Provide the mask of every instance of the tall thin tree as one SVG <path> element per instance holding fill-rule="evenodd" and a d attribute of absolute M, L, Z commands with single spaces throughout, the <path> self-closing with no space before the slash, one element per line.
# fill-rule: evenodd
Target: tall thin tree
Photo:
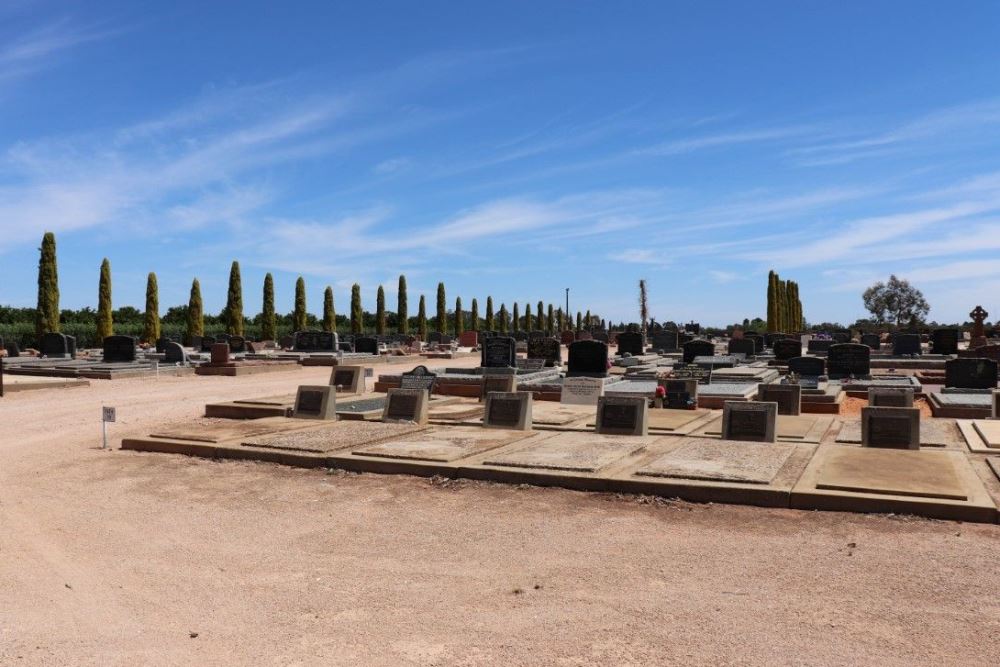
<path fill-rule="evenodd" d="M 554 335 L 555 331 L 555 316 L 553 304 L 549 303 L 547 311 L 547 332 L 549 336 Z"/>
<path fill-rule="evenodd" d="M 478 303 L 477 299 L 473 297 L 471 305 L 470 326 L 470 330 L 478 332 L 480 327 L 480 321 Z"/>
<path fill-rule="evenodd" d="M 307 314 L 306 291 L 304 277 L 300 276 L 296 279 L 293 318 L 293 327 L 294 331 L 305 331 L 307 327 Z"/>
<path fill-rule="evenodd" d="M 146 298 L 142 341 L 152 345 L 156 343 L 160 336 L 160 322 L 158 310 L 158 291 L 157 278 L 155 273 L 148 273 L 147 281 Z"/>
<path fill-rule="evenodd" d="M 383 286 L 379 284 L 377 291 L 376 325 L 376 333 L 379 335 L 386 335 L 386 313 L 385 294 Z"/>
<path fill-rule="evenodd" d="M 512 318 L 512 331 L 516 332 L 520 331 L 520 316 L 519 307 L 517 302 L 513 303 Z"/>
<path fill-rule="evenodd" d="M 351 299 L 351 329 L 353 334 L 357 335 L 362 333 L 363 329 L 363 313 L 361 299 L 361 289 L 358 283 L 352 284 Z"/>
<path fill-rule="evenodd" d="M 225 314 L 227 334 L 239 336 L 244 336 L 244 317 L 240 267 L 238 261 L 232 261 Z"/>
<path fill-rule="evenodd" d="M 323 324 L 323 331 L 328 332 L 334 332 L 336 329 L 336 316 L 334 302 L 334 295 L 332 286 L 328 285 L 324 291 Z"/>
<path fill-rule="evenodd" d="M 204 335 L 204 320 L 203 305 L 199 282 L 197 278 L 193 278 L 188 305 L 186 333 L 186 344 L 191 345 L 194 337 L 200 337 Z"/>
<path fill-rule="evenodd" d="M 508 313 L 505 306 L 502 302 L 498 314 L 498 331 L 502 333 L 507 333 L 509 329 Z"/>
<path fill-rule="evenodd" d="M 649 316 L 648 297 L 647 284 L 645 279 L 640 279 L 639 284 L 639 310 L 641 325 L 641 332 L 644 337 L 646 335 Z M 576 320 L 578 321 L 577 328 L 579 331 L 579 312 Z M 589 321 L 587 325 L 589 328 Z"/>
<path fill-rule="evenodd" d="M 485 320 L 485 326 L 487 331 L 496 331 L 496 326 L 493 307 L 493 301 L 491 296 L 487 297 Z"/>
<path fill-rule="evenodd" d="M 407 293 L 407 287 L 405 275 L 400 275 L 399 278 L 397 300 L 397 332 L 406 336 L 409 332 Z"/>
<path fill-rule="evenodd" d="M 464 314 L 462 308 L 462 302 L 461 297 L 457 297 L 455 307 L 455 332 L 456 336 L 461 336 L 464 332 L 465 328 L 464 319 Z"/>
<path fill-rule="evenodd" d="M 428 329 L 427 328 L 427 320 L 426 311 L 425 296 L 421 295 L 419 300 L 418 315 L 418 319 L 417 323 L 419 339 L 426 342 Z"/>
<path fill-rule="evenodd" d="M 277 339 L 277 321 L 275 309 L 274 284 L 272 274 L 267 272 L 264 279 L 260 335 L 262 340 L 272 341 Z"/>
<path fill-rule="evenodd" d="M 109 260 L 105 257 L 102 262 L 100 271 L 99 290 L 98 308 L 96 320 L 97 340 L 102 341 L 107 337 L 113 335 L 112 298 L 111 269 Z"/>
<path fill-rule="evenodd" d="M 36 314 L 36 333 L 40 343 L 41 336 L 50 332 L 59 332 L 60 325 L 59 293 L 55 235 L 50 232 L 44 232 L 40 253 L 38 275 L 38 290 Z"/>
<path fill-rule="evenodd" d="M 443 282 L 439 282 L 437 288 L 437 306 L 436 327 L 436 331 L 441 334 L 446 333 L 447 316 L 446 311 L 446 297 L 445 288 Z"/>

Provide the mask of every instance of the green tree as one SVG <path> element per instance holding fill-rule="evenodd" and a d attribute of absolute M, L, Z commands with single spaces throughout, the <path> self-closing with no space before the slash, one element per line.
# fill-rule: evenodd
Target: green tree
<path fill-rule="evenodd" d="M 424 295 L 421 295 L 419 300 L 418 317 L 418 332 L 420 340 L 425 341 L 427 337 L 428 330 L 427 325 L 426 307 Z"/>
<path fill-rule="evenodd" d="M 264 278 L 263 293 L 263 302 L 261 320 L 261 329 L 260 334 L 261 340 L 277 340 L 277 331 L 275 305 L 274 288 L 273 278 L 271 273 L 267 273 Z"/>
<path fill-rule="evenodd" d="M 386 315 L 385 294 L 382 285 L 379 285 L 377 291 L 376 329 L 376 333 L 379 335 L 386 335 Z"/>
<path fill-rule="evenodd" d="M 473 298 L 471 306 L 470 326 L 470 330 L 478 332 L 480 327 L 480 319 L 479 315 L 478 302 L 476 298 Z"/>
<path fill-rule="evenodd" d="M 555 315 L 553 306 L 551 303 L 548 305 L 547 316 L 547 332 L 550 336 L 554 335 L 555 331 Z"/>
<path fill-rule="evenodd" d="M 240 268 L 238 261 L 233 261 L 229 278 L 227 301 L 225 312 L 226 330 L 228 334 L 242 337 L 244 333 L 244 321 L 242 292 Z"/>
<path fill-rule="evenodd" d="M 438 333 L 444 334 L 446 330 L 446 323 L 447 319 L 446 312 L 446 299 L 445 288 L 443 282 L 439 282 L 437 289 L 437 306 L 436 329 Z"/>
<path fill-rule="evenodd" d="M 398 284 L 397 307 L 397 330 L 399 334 L 408 335 L 409 329 L 407 295 L 407 287 L 405 275 L 400 275 Z"/>
<path fill-rule="evenodd" d="M 639 311 L 641 323 L 641 333 L 645 336 L 647 329 L 649 317 L 648 296 L 647 284 L 645 279 L 640 279 L 639 284 Z M 577 329 L 579 332 L 580 326 L 579 312 L 577 315 Z M 590 326 L 588 312 L 588 319 L 587 326 Z"/>
<path fill-rule="evenodd" d="M 324 301 L 322 329 L 326 332 L 334 332 L 336 329 L 336 316 L 334 302 L 334 295 L 332 286 L 327 286 L 324 291 Z"/>
<path fill-rule="evenodd" d="M 148 273 L 145 310 L 142 337 L 142 341 L 152 345 L 160 338 L 160 324 L 158 308 L 158 293 L 157 278 L 155 273 Z"/>
<path fill-rule="evenodd" d="M 592 326 L 592 319 L 590 311 L 588 310 L 585 315 L 584 322 L 584 327 L 589 330 Z M 643 334 L 645 335 L 646 328 L 643 328 Z"/>
<path fill-rule="evenodd" d="M 196 277 L 192 283 L 187 313 L 186 342 L 189 346 L 192 342 L 194 336 L 204 336 L 204 322 L 203 305 L 199 282 Z"/>
<path fill-rule="evenodd" d="M 296 281 L 295 290 L 294 310 L 292 320 L 294 332 L 303 331 L 307 329 L 307 316 L 306 289 L 303 277 L 299 276 Z"/>
<path fill-rule="evenodd" d="M 877 282 L 866 290 L 863 294 L 863 302 L 865 307 L 872 315 L 874 320 L 879 324 L 888 323 L 900 326 L 922 322 L 926 317 L 930 308 L 928 303 L 920 290 L 914 287 L 906 280 L 891 275 L 887 283 Z"/>
<path fill-rule="evenodd" d="M 520 329 L 520 318 L 519 307 L 517 301 L 513 305 L 513 311 L 512 331 L 517 333 Z"/>
<path fill-rule="evenodd" d="M 546 327 L 544 305 L 542 301 L 537 302 L 537 309 L 535 314 L 536 320 L 536 329 L 545 331 Z"/>
<path fill-rule="evenodd" d="M 577 311 L 576 316 L 576 331 L 579 332 L 582 330 L 582 316 L 580 312 L 581 311 Z"/>
<path fill-rule="evenodd" d="M 96 321 L 96 337 L 98 341 L 103 341 L 107 337 L 113 335 L 112 296 L 111 273 L 110 261 L 105 257 L 102 262 L 100 271 L 98 309 Z"/>
<path fill-rule="evenodd" d="M 60 331 L 59 293 L 55 238 L 52 232 L 44 232 L 40 253 L 38 273 L 38 292 L 36 314 L 36 334 L 39 339 L 46 333 Z"/>
<path fill-rule="evenodd" d="M 531 303 L 527 302 L 525 306 L 524 321 L 524 330 L 530 332 L 533 328 L 532 310 Z"/>
<path fill-rule="evenodd" d="M 502 333 L 507 333 L 509 329 L 508 325 L 509 323 L 508 318 L 508 314 L 505 305 L 501 304 L 498 315 L 498 331 Z"/>
<path fill-rule="evenodd" d="M 363 329 L 363 314 L 361 298 L 361 289 L 358 283 L 352 284 L 351 299 L 351 330 L 353 334 L 357 335 L 362 333 Z"/>
<path fill-rule="evenodd" d="M 486 331 L 496 331 L 492 297 L 490 295 L 487 299 L 485 320 Z"/>
<path fill-rule="evenodd" d="M 456 336 L 461 336 L 464 332 L 465 328 L 464 323 L 464 314 L 462 310 L 462 302 L 461 297 L 457 297 L 455 307 L 455 332 Z"/>
<path fill-rule="evenodd" d="M 767 300 L 767 329 L 771 332 L 779 332 L 783 330 L 778 327 L 777 304 L 776 300 L 777 296 L 777 274 L 771 269 L 768 277 Z"/>

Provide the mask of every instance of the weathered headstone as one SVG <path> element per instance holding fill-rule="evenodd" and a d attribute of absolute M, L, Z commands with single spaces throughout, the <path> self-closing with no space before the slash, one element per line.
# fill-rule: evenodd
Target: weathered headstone
<path fill-rule="evenodd" d="M 6 343 L 5 347 L 8 357 L 15 358 L 20 356 L 20 348 L 17 341 L 11 341 Z"/>
<path fill-rule="evenodd" d="M 220 342 L 212 345 L 210 361 L 211 365 L 227 365 L 230 361 L 230 350 L 228 342 Z"/>
<path fill-rule="evenodd" d="M 244 337 L 235 335 L 230 337 L 229 342 L 230 347 L 230 351 L 234 353 L 242 353 L 246 352 L 246 341 Z"/>
<path fill-rule="evenodd" d="M 200 350 L 203 352 L 211 352 L 213 346 L 216 342 L 215 337 L 211 336 L 201 336 L 201 345 Z"/>
<path fill-rule="evenodd" d="M 757 334 L 752 335 L 748 333 L 744 335 L 744 339 L 747 340 L 752 341 L 754 345 L 754 355 L 760 355 L 763 351 L 765 346 L 765 342 L 763 337 Z"/>
<path fill-rule="evenodd" d="M 880 350 L 881 342 L 881 337 L 877 334 L 863 334 L 860 339 L 861 344 L 866 345 L 874 351 Z"/>
<path fill-rule="evenodd" d="M 802 356 L 793 358 L 788 360 L 788 372 L 807 377 L 826 375 L 826 364 L 824 359 L 815 357 Z"/>
<path fill-rule="evenodd" d="M 761 442 L 776 442 L 776 422 L 778 407 L 777 403 L 771 402 L 759 402 L 725 401 L 723 411 L 722 438 L 730 440 L 739 440 Z"/>
<path fill-rule="evenodd" d="M 862 432 L 862 446 L 871 447 L 905 449 L 919 449 L 920 441 L 920 408 L 886 407 L 863 407 L 861 420 Z"/>
<path fill-rule="evenodd" d="M 72 356 L 70 340 L 71 337 L 57 332 L 48 332 L 43 335 L 40 342 L 40 352 L 42 356 L 50 358 L 68 358 Z"/>
<path fill-rule="evenodd" d="M 868 391 L 868 400 L 869 406 L 876 407 L 901 407 L 912 408 L 914 404 L 914 390 L 911 388 L 899 387 L 870 387 Z"/>
<path fill-rule="evenodd" d="M 382 422 L 411 422 L 422 425 L 428 422 L 428 392 L 421 389 L 414 389 L 392 388 L 388 390 L 382 418 Z"/>
<path fill-rule="evenodd" d="M 945 386 L 951 388 L 976 389 L 996 389 L 998 380 L 998 365 L 995 360 L 983 358 L 961 358 L 945 361 Z"/>
<path fill-rule="evenodd" d="M 565 404 L 586 405 L 597 405 L 598 399 L 604 395 L 604 382 L 601 378 L 587 377 L 565 377 L 561 386 L 560 402 Z"/>
<path fill-rule="evenodd" d="M 560 338 L 562 345 L 568 345 L 576 341 L 576 334 L 572 331 L 562 331 Z"/>
<path fill-rule="evenodd" d="M 487 395 L 492 392 L 498 392 L 509 393 L 515 391 L 517 382 L 516 375 L 516 369 L 498 368 L 483 368 L 480 392 L 480 401 L 484 400 Z"/>
<path fill-rule="evenodd" d="M 468 347 L 473 348 L 478 346 L 479 342 L 479 337 L 477 331 L 464 331 L 459 338 L 459 347 Z"/>
<path fill-rule="evenodd" d="M 543 359 L 546 366 L 554 367 L 562 365 L 561 352 L 561 345 L 557 339 L 549 337 L 538 337 L 529 339 L 527 347 L 527 357 L 530 359 Z"/>
<path fill-rule="evenodd" d="M 808 341 L 807 349 L 810 354 L 824 353 L 827 352 L 832 345 L 836 344 L 834 340 L 812 339 Z"/>
<path fill-rule="evenodd" d="M 596 425 L 596 432 L 601 434 L 639 436 L 646 436 L 648 432 L 648 400 L 643 397 L 615 397 L 603 396 L 598 399 Z"/>
<path fill-rule="evenodd" d="M 293 417 L 303 419 L 331 420 L 336 419 L 336 394 L 332 386 L 317 386 L 303 385 L 298 387 L 293 412 Z M 228 352 L 228 343 L 224 344 L 216 344 L 220 347 L 224 345 Z"/>
<path fill-rule="evenodd" d="M 361 354 L 368 354 L 377 355 L 379 352 L 379 345 L 377 339 L 373 337 L 361 336 L 354 339 L 354 352 Z"/>
<path fill-rule="evenodd" d="M 893 340 L 893 349 L 892 353 L 894 356 L 915 355 L 922 355 L 920 335 L 916 334 L 897 333 Z"/>
<path fill-rule="evenodd" d="M 970 338 L 969 349 L 974 349 L 987 344 L 987 342 L 984 325 L 984 321 L 990 314 L 983 309 L 981 305 L 977 305 L 975 309 L 971 311 L 969 315 L 973 322 L 973 327 Z"/>
<path fill-rule="evenodd" d="M 962 334 L 958 329 L 948 328 L 941 328 L 932 331 L 932 350 L 933 354 L 950 355 L 958 354 L 958 343 Z"/>
<path fill-rule="evenodd" d="M 293 348 L 295 344 L 295 337 L 293 336 L 286 335 L 279 338 L 278 344 L 279 348 L 287 350 Z"/>
<path fill-rule="evenodd" d="M 577 341 L 569 345 L 567 377 L 606 377 L 608 373 L 608 345 L 597 341 Z"/>
<path fill-rule="evenodd" d="M 492 368 L 515 367 L 516 349 L 516 341 L 512 338 L 504 336 L 500 337 L 488 338 L 482 342 L 481 359 L 481 366 L 485 368 Z"/>
<path fill-rule="evenodd" d="M 617 351 L 619 355 L 630 354 L 634 356 L 644 354 L 644 344 L 643 335 L 638 332 L 625 332 L 618 335 L 617 344 Z"/>
<path fill-rule="evenodd" d="M 843 332 L 837 332 L 832 334 L 831 333 L 831 337 L 836 344 L 842 344 L 849 343 L 851 339 L 849 333 Z"/>
<path fill-rule="evenodd" d="M 528 392 L 491 392 L 486 395 L 483 423 L 483 427 L 517 430 L 532 430 L 532 394 Z"/>
<path fill-rule="evenodd" d="M 867 376 L 871 374 L 870 357 L 871 349 L 865 345 L 851 343 L 835 344 L 828 349 L 826 363 L 829 378 L 840 379 L 852 376 L 856 377 Z"/>
<path fill-rule="evenodd" d="M 795 416 L 801 414 L 801 385 L 795 384 L 771 384 L 763 383 L 758 385 L 758 401 L 770 403 L 771 402 L 777 403 L 778 415 L 790 415 Z"/>
<path fill-rule="evenodd" d="M 429 371 L 426 366 L 421 365 L 408 372 L 401 375 L 400 389 L 421 389 L 428 393 L 428 395 L 432 393 L 437 376 Z"/>
<path fill-rule="evenodd" d="M 113 335 L 104 338 L 102 360 L 105 363 L 124 362 L 134 362 L 136 358 L 136 340 L 133 336 L 119 335 Z"/>
<path fill-rule="evenodd" d="M 775 359 L 779 361 L 786 361 L 792 358 L 801 356 L 802 352 L 801 344 L 798 339 L 778 339 L 773 342 L 772 347 Z"/>
<path fill-rule="evenodd" d="M 363 392 L 365 388 L 364 371 L 365 367 L 358 365 L 339 365 L 332 368 L 329 384 L 336 388 L 338 394 L 354 394 Z"/>
<path fill-rule="evenodd" d="M 700 339 L 696 339 L 683 344 L 683 362 L 687 364 L 693 363 L 695 357 L 704 356 L 713 356 L 715 353 L 715 345 L 710 341 Z"/>

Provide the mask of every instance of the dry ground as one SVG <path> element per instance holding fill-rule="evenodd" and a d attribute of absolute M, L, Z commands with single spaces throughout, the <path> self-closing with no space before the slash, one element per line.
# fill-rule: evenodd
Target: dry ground
<path fill-rule="evenodd" d="M 289 469 L 269 465 L 99 450 L 101 403 L 120 409 L 112 437 L 148 433 L 153 426 L 200 415 L 206 401 L 286 393 L 300 383 L 325 382 L 329 368 L 238 378 L 178 378 L 93 382 L 90 388 L 25 392 L 0 399 L 0 665 L 355 665 L 795 664 L 980 665 L 1000 663 L 1000 527 L 900 518 L 650 501 L 556 490 Z"/>

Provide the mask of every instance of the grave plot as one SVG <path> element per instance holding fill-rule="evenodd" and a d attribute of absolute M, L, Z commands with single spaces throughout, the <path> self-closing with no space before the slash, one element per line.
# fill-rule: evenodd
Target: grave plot
<path fill-rule="evenodd" d="M 452 425 L 468 421 L 471 422 L 481 418 L 484 410 L 484 405 L 477 400 L 458 398 L 453 398 L 450 403 L 442 405 L 435 405 L 433 399 L 428 409 L 428 419 L 431 424 L 446 425 Z"/>
<path fill-rule="evenodd" d="M 992 405 L 992 397 L 990 393 L 986 393 L 979 390 L 968 390 L 954 389 L 946 392 L 927 394 L 927 402 L 934 417 L 965 419 L 985 419 L 991 415 Z"/>
<path fill-rule="evenodd" d="M 979 454 L 993 454 L 1000 455 L 1000 420 L 980 419 L 973 420 L 958 420 L 956 423 L 967 446 L 970 451 Z"/>
<path fill-rule="evenodd" d="M 185 441 L 211 443 L 220 443 L 228 440 L 273 434 L 300 429 L 306 426 L 302 421 L 287 419 L 283 417 L 273 417 L 246 422 L 240 422 L 222 419 L 201 419 L 189 424 L 166 427 L 153 432 L 147 437 L 159 440 Z"/>
<path fill-rule="evenodd" d="M 869 388 L 911 388 L 916 396 L 922 395 L 923 389 L 919 382 L 916 378 L 909 376 L 877 375 L 870 378 L 844 380 L 840 381 L 841 388 L 851 397 L 867 399 Z"/>
<path fill-rule="evenodd" d="M 57 378 L 41 376 L 8 376 L 5 365 L 3 384 L 5 394 L 42 389 L 84 387 L 91 385 L 88 380 L 77 378 Z"/>
<path fill-rule="evenodd" d="M 981 480 L 962 452 L 943 450 L 906 450 L 848 447 L 837 445 L 821 445 L 792 491 L 791 508 L 863 512 L 913 514 L 935 518 L 992 523 L 997 521 L 997 510 Z"/>
<path fill-rule="evenodd" d="M 181 454 L 209 458 L 228 458 L 251 459 L 299 466 L 312 467 L 323 465 L 322 459 L 304 459 L 298 456 L 270 455 L 266 453 L 241 452 L 240 442 L 242 438 L 290 432 L 308 427 L 311 422 L 280 417 L 260 419 L 250 422 L 235 422 L 227 420 L 202 419 L 188 425 L 166 427 L 144 437 L 122 439 L 121 449 L 138 451 Z"/>
<path fill-rule="evenodd" d="M 571 404 L 564 404 L 547 401 L 535 401 L 532 408 L 533 416 L 533 427 L 537 430 L 545 430 L 564 431 L 568 430 L 579 431 L 587 430 L 586 422 L 589 418 L 592 423 L 596 408 L 597 407 Z M 468 425 L 482 425 L 482 413 L 462 421 Z"/>
<path fill-rule="evenodd" d="M 289 414 L 294 405 L 295 393 L 257 399 L 248 399 L 206 404 L 204 416 L 232 419 L 258 419 Z M 354 419 L 373 420 L 380 419 L 385 402 L 385 394 L 370 393 L 358 396 L 352 395 L 345 399 L 338 397 L 336 412 L 338 419 Z M 459 399 L 452 397 L 444 397 L 432 396 L 428 408 L 432 410 L 437 406 L 443 406 Z"/>
<path fill-rule="evenodd" d="M 922 419 L 920 423 L 920 447 L 927 447 L 955 449 L 962 449 L 963 438 L 954 420 L 940 419 Z M 860 420 L 852 420 L 843 421 L 835 440 L 836 443 L 860 445 L 862 441 L 861 424 Z"/>
<path fill-rule="evenodd" d="M 699 386 L 698 393 L 698 407 L 708 409 L 721 409 L 726 401 L 750 401 L 757 393 L 757 384 L 733 383 L 718 383 L 713 380 L 711 383 Z"/>
<path fill-rule="evenodd" d="M 647 424 L 650 435 L 686 435 L 691 433 L 709 422 L 718 418 L 718 414 L 708 410 L 698 409 L 692 410 L 654 409 L 650 408 L 648 412 Z M 596 426 L 595 416 L 591 410 L 587 421 L 581 428 L 593 430 Z"/>
<path fill-rule="evenodd" d="M 300 429 L 289 432 L 245 437 L 241 439 L 240 446 L 247 447 L 325 453 L 342 449 L 368 446 L 385 440 L 404 436 L 421 431 L 425 427 L 409 424 L 352 421 L 348 420 L 329 423 L 314 428 Z"/>
<path fill-rule="evenodd" d="M 832 426 L 834 418 L 829 416 L 821 415 L 806 414 L 797 416 L 783 415 L 778 415 L 776 421 L 776 437 L 780 441 L 816 444 L 820 443 Z M 717 415 L 705 425 L 693 431 L 692 435 L 718 438 L 722 437 L 722 420 L 721 415 Z"/>

